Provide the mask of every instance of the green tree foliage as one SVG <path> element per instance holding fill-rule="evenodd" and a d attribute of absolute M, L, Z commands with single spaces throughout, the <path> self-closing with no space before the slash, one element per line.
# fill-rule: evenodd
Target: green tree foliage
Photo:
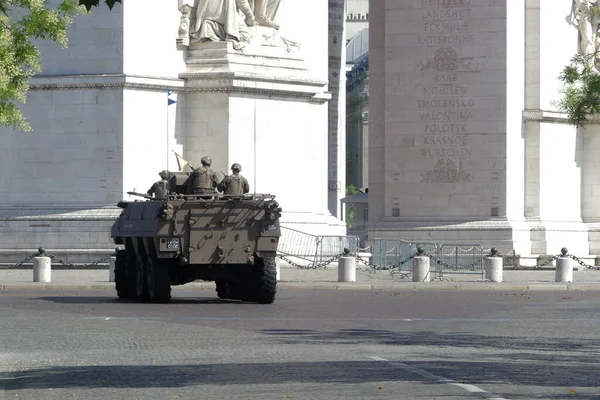
<path fill-rule="evenodd" d="M 557 103 L 558 108 L 562 111 L 567 113 L 569 122 L 574 125 L 581 126 L 588 121 L 589 116 L 600 113 L 600 75 L 595 64 L 595 55 L 586 56 L 579 54 L 572 58 L 570 65 L 566 66 L 560 74 L 559 79 L 563 84 L 562 97 Z"/>
<path fill-rule="evenodd" d="M 346 206 L 346 222 L 348 229 L 353 229 L 356 227 L 357 223 L 356 207 L 355 204 L 347 203 Z M 353 185 L 348 185 L 346 188 L 346 196 L 350 196 L 356 194 L 361 193 L 361 191 Z"/>
<path fill-rule="evenodd" d="M 349 196 L 360 193 L 362 192 L 354 185 L 348 185 L 346 188 L 346 196 Z"/>
<path fill-rule="evenodd" d="M 17 103 L 25 103 L 29 79 L 41 69 L 39 51 L 33 41 L 38 40 L 50 40 L 63 47 L 67 47 L 67 31 L 73 20 L 74 16 L 99 4 L 99 0 L 62 0 L 57 4 L 51 4 L 46 0 L 0 0 L 0 126 L 6 126 L 26 131 L 32 129 L 21 113 Z M 110 8 L 122 0 L 105 0 L 106 5 Z"/>
<path fill-rule="evenodd" d="M 99 6 L 100 0 L 79 0 L 79 4 L 85 6 L 88 12 L 92 7 L 96 7 Z M 115 3 L 121 3 L 121 0 L 105 0 L 106 5 L 111 9 L 112 9 Z"/>

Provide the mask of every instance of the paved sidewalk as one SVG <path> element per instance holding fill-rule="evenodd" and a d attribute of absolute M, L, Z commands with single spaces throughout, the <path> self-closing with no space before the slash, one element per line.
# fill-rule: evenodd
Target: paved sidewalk
<path fill-rule="evenodd" d="M 318 269 L 298 269 L 293 267 L 281 266 L 278 289 L 346 289 L 369 290 L 542 290 L 600 290 L 600 271 L 581 269 L 574 271 L 574 283 L 555 283 L 555 270 L 504 270 L 502 283 L 481 282 L 481 275 L 447 275 L 445 282 L 437 280 L 427 283 L 413 283 L 409 278 L 391 277 L 389 271 L 367 271 L 357 270 L 357 283 L 341 283 L 337 281 L 338 268 Z M 80 290 L 113 289 L 115 284 L 109 281 L 109 270 L 53 270 L 51 283 L 34 283 L 32 270 L 5 270 L 0 270 L 0 290 L 17 289 L 37 289 L 58 290 L 69 289 Z M 213 282 L 196 281 L 179 287 L 214 290 L 215 286 Z"/>

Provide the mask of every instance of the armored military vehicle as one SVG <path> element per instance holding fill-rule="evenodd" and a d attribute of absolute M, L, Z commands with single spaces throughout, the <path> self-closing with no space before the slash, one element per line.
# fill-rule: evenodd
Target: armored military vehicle
<path fill-rule="evenodd" d="M 146 198 L 133 201 L 122 201 L 118 204 L 123 210 L 111 229 L 111 235 L 117 247 L 115 270 L 115 283 L 118 297 L 161 303 L 168 302 L 171 297 L 171 285 L 180 285 L 197 280 L 216 281 L 217 297 L 266 304 L 274 302 L 276 291 L 276 271 L 275 260 L 280 233 L 279 219 L 281 215 L 281 209 L 274 196 L 266 194 L 251 194 L 240 196 L 233 196 L 218 194 L 185 195 L 189 173 L 171 172 L 168 180 L 170 194 L 164 199 L 154 199 L 149 196 L 128 192 Z"/>

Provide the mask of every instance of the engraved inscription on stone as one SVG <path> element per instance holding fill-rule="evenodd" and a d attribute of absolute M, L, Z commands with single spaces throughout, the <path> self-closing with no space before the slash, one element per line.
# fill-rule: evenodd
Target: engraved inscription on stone
<path fill-rule="evenodd" d="M 420 155 L 425 158 L 437 159 L 447 157 L 462 159 L 471 158 L 472 154 L 472 149 L 468 145 L 468 135 L 446 136 L 432 135 L 430 136 L 424 136 L 423 145 L 428 147 L 426 147 L 419 149 Z"/>
<path fill-rule="evenodd" d="M 476 120 L 476 112 L 468 110 L 476 106 L 474 98 L 465 97 L 469 95 L 469 87 L 467 83 L 460 84 L 460 72 L 477 72 L 480 68 L 472 58 L 460 58 L 457 49 L 451 46 L 437 48 L 432 58 L 421 64 L 420 70 L 425 74 L 429 71 L 433 71 L 433 75 L 423 75 L 433 78 L 433 85 L 423 87 L 423 95 L 430 97 L 417 100 L 417 108 L 431 110 L 419 113 L 420 120 L 424 122 L 423 131 L 426 135 L 423 143 L 424 147 L 419 149 L 421 157 L 438 160 L 433 169 L 422 176 L 421 183 L 445 183 L 463 181 L 470 181 L 470 175 L 460 170 L 454 160 L 472 158 L 472 148 L 467 146 L 467 135 L 471 132 L 468 121 Z M 450 17 L 459 16 L 458 10 L 453 10 L 456 12 L 443 14 Z M 431 12 L 423 15 L 425 19 L 436 14 Z M 426 24 L 426 30 L 431 26 Z M 470 14 L 469 11 L 462 14 Z M 449 28 L 453 25 L 445 25 Z"/>
<path fill-rule="evenodd" d="M 474 34 L 454 34 L 452 35 L 421 35 L 417 36 L 417 44 L 422 45 L 446 45 L 465 44 L 469 44 L 474 42 Z"/>
<path fill-rule="evenodd" d="M 477 69 L 477 67 L 472 65 L 473 60 L 464 58 L 459 59 L 459 58 L 455 49 L 451 47 L 442 47 L 436 51 L 433 59 L 421 64 L 421 70 L 433 69 L 439 71 L 454 71 L 462 69 L 465 70 L 470 70 Z"/>
<path fill-rule="evenodd" d="M 426 174 L 422 174 L 421 182 L 436 183 L 452 183 L 462 181 L 470 181 L 470 175 L 465 173 L 464 171 L 460 171 L 454 161 L 450 159 L 439 159 L 436 164 L 433 171 L 427 172 Z"/>

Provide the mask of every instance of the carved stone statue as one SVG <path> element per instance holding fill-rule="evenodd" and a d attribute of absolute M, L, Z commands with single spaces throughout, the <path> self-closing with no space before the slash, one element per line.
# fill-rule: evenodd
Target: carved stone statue
<path fill-rule="evenodd" d="M 287 46 L 289 52 L 291 47 L 298 47 L 296 43 L 280 37 L 276 30 L 272 33 L 260 29 L 278 30 L 279 26 L 276 22 L 282 0 L 179 0 L 179 9 L 181 17 L 177 43 L 182 46 L 187 46 L 194 41 L 204 42 L 213 41 L 229 41 L 233 43 L 235 49 L 241 50 L 253 39 L 261 44 Z"/>
<path fill-rule="evenodd" d="M 248 27 L 254 25 L 254 16 L 248 0 L 199 0 L 196 12 L 194 25 L 190 32 L 190 36 L 195 39 L 202 42 L 211 41 L 230 41 L 234 43 L 234 48 L 239 49 L 244 48 L 244 42 L 248 42 L 251 37 Z"/>
<path fill-rule="evenodd" d="M 275 23 L 281 1 L 282 0 L 251 0 L 252 4 L 252 8 L 255 16 L 256 22 L 260 25 L 274 28 L 279 30 L 279 25 Z"/>
<path fill-rule="evenodd" d="M 178 37 L 177 41 L 177 45 L 188 46 L 189 44 L 190 31 L 189 33 L 191 13 L 193 5 L 193 0 L 179 0 L 179 11 L 181 12 L 180 25 L 178 33 Z"/>
<path fill-rule="evenodd" d="M 589 66 L 598 69 L 597 65 L 599 60 L 600 40 L 599 32 L 600 26 L 600 20 L 598 0 L 573 0 L 572 11 L 573 16 L 579 31 L 579 50 L 582 55 L 588 56 Z"/>

